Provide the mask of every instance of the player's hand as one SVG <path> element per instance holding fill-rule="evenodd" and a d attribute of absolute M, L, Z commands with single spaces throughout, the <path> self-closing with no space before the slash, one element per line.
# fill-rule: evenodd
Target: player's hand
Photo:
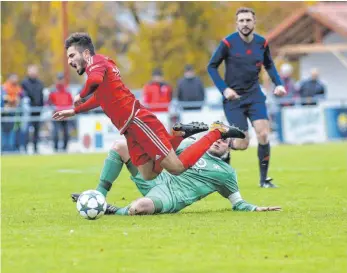
<path fill-rule="evenodd" d="M 276 86 L 275 91 L 274 89 L 274 94 L 277 96 L 281 97 L 286 95 L 287 93 L 287 92 L 284 87 L 285 86 Z"/>
<path fill-rule="evenodd" d="M 74 109 L 68 109 L 70 110 L 65 110 L 59 111 L 53 114 L 52 118 L 55 120 L 59 121 L 64 120 L 70 117 L 72 117 L 76 114 L 75 113 Z"/>
<path fill-rule="evenodd" d="M 268 211 L 281 211 L 281 207 L 276 206 L 274 207 L 257 207 L 255 211 L 259 212 Z"/>
<path fill-rule="evenodd" d="M 230 88 L 226 88 L 223 92 L 224 97 L 229 100 L 236 100 L 240 98 L 240 97 L 236 92 L 236 91 Z"/>
<path fill-rule="evenodd" d="M 74 98 L 73 102 L 74 106 L 75 107 L 76 107 L 82 104 L 84 101 L 80 96 L 78 93 Z"/>

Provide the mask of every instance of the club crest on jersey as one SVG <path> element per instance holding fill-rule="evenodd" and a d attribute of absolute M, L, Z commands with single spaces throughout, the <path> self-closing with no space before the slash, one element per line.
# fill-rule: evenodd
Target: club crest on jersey
<path fill-rule="evenodd" d="M 207 165 L 207 162 L 202 158 L 200 158 L 198 162 L 191 168 L 195 170 L 198 172 L 200 172 L 203 167 L 204 169 Z"/>

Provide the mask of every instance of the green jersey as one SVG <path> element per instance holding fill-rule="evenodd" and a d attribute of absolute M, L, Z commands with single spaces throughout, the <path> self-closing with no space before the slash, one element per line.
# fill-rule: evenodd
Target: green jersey
<path fill-rule="evenodd" d="M 222 196 L 226 198 L 239 191 L 238 188 L 236 173 L 232 167 L 221 159 L 206 152 L 194 166 L 178 176 L 175 176 L 164 171 L 157 177 L 153 180 L 149 181 L 145 181 L 139 173 L 134 177 L 132 179 L 142 194 L 146 196 L 157 197 L 159 196 L 163 199 L 167 199 L 170 205 L 165 212 L 175 212 L 201 199 L 214 192 L 219 192 Z M 179 155 L 184 149 L 192 144 L 196 140 L 189 138 L 181 143 L 176 152 Z"/>

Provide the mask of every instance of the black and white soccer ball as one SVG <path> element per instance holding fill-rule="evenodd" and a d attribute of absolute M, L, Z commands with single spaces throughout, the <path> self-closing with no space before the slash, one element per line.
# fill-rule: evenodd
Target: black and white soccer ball
<path fill-rule="evenodd" d="M 94 220 L 100 218 L 103 214 L 104 216 L 107 206 L 106 200 L 105 198 L 99 191 L 93 190 L 87 190 L 82 193 L 79 197 L 77 201 L 77 209 L 80 215 L 86 219 L 90 220 Z"/>

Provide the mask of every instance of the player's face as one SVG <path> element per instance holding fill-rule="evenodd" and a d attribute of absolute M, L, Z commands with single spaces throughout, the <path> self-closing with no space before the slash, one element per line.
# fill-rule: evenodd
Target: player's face
<path fill-rule="evenodd" d="M 230 139 L 222 140 L 224 139 L 220 139 L 216 141 L 212 144 L 212 145 L 209 150 L 210 151 L 208 152 L 217 157 L 221 157 L 223 155 L 228 151 L 229 147 Z"/>
<path fill-rule="evenodd" d="M 84 74 L 87 63 L 84 59 L 82 53 L 79 52 L 75 46 L 72 46 L 68 48 L 67 51 L 68 64 L 75 69 L 79 75 L 83 75 Z"/>
<path fill-rule="evenodd" d="M 247 37 L 248 36 L 254 31 L 255 25 L 255 19 L 252 13 L 250 12 L 246 12 L 248 13 L 242 13 L 238 14 L 237 19 L 237 28 L 239 32 L 240 33 L 245 36 Z"/>

